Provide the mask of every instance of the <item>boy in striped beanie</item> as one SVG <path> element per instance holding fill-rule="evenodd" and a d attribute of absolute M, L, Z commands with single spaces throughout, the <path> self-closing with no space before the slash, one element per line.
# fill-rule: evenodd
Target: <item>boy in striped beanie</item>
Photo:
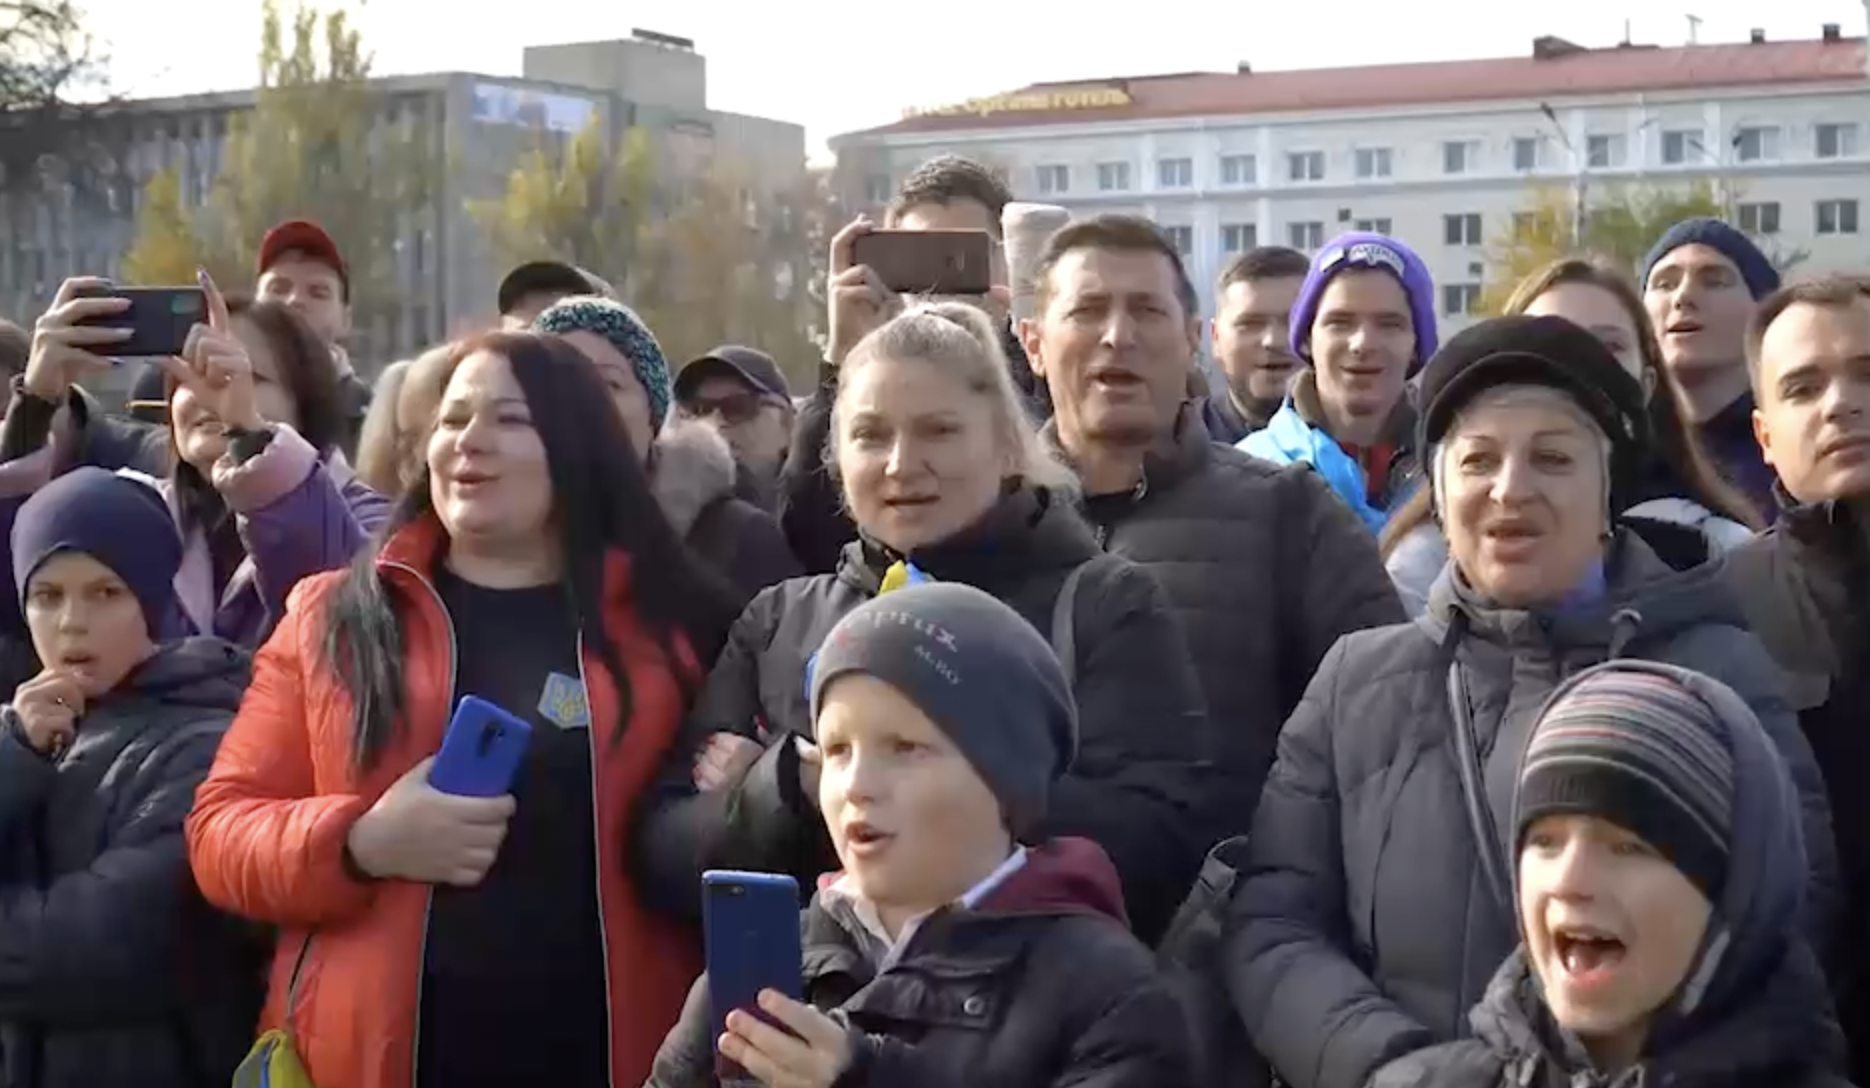
<path fill-rule="evenodd" d="M 1732 689 L 1709 676 L 1660 663 L 1618 659 L 1576 674 L 1553 692 L 1532 728 L 1515 783 L 1510 845 L 1517 863 L 1513 880 L 1522 945 L 1503 964 L 1470 1016 L 1472 1036 L 1405 1055 L 1378 1069 L 1368 1088 L 1498 1088 L 1502 1085 L 1624 1086 L 1842 1088 L 1846 1046 L 1833 1015 L 1827 981 L 1802 932 L 1805 887 L 1810 882 L 1792 778 L 1758 718 Z"/>

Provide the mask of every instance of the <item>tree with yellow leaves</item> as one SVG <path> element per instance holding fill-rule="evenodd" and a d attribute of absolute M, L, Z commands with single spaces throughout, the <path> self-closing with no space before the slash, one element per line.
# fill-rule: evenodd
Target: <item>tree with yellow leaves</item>
<path fill-rule="evenodd" d="M 469 214 L 481 224 L 501 268 L 539 259 L 566 261 L 606 277 L 621 293 L 630 294 L 632 274 L 637 270 L 640 246 L 657 199 L 656 157 L 646 130 L 634 127 L 625 131 L 613 153 L 602 117 L 596 117 L 573 138 L 550 137 L 524 156 L 509 175 L 501 198 L 469 203 Z"/>
<path fill-rule="evenodd" d="M 1582 239 L 1577 234 L 1578 211 L 1575 191 L 1561 186 L 1539 186 L 1489 245 L 1487 253 L 1487 282 L 1480 306 L 1483 313 L 1497 314 L 1517 283 L 1553 260 L 1577 254 L 1593 255 L 1632 272 L 1651 246 L 1677 221 L 1698 216 L 1724 217 L 1732 199 L 1719 197 L 1710 184 L 1703 182 L 1680 188 L 1641 186 L 1594 188 L 1587 194 Z"/>
<path fill-rule="evenodd" d="M 243 283 L 251 277 L 260 241 L 269 227 L 293 217 L 315 220 L 330 234 L 345 257 L 360 322 L 400 306 L 395 246 L 409 221 L 428 212 L 441 158 L 414 119 L 384 120 L 393 105 L 370 81 L 371 57 L 343 10 L 323 11 L 303 4 L 285 13 L 274 0 L 266 0 L 263 14 L 259 85 L 253 110 L 232 118 L 224 159 L 206 214 L 210 269 L 225 284 Z"/>
<path fill-rule="evenodd" d="M 808 287 L 813 272 L 812 243 L 819 233 L 812 179 L 802 179 L 798 191 L 761 192 L 749 169 L 717 159 L 700 178 L 684 184 L 665 216 L 649 226 L 640 245 L 646 264 L 632 300 L 673 358 L 690 359 L 721 343 L 743 343 L 765 350 L 797 379 L 808 379 L 822 353 L 809 334 L 815 313 Z"/>
<path fill-rule="evenodd" d="M 122 262 L 122 275 L 129 284 L 145 286 L 185 285 L 195 283 L 196 271 L 206 262 L 206 250 L 197 234 L 195 217 L 183 201 L 179 176 L 172 170 L 162 170 L 153 175 L 146 184 L 135 218 L 135 237 Z"/>
<path fill-rule="evenodd" d="M 811 373 L 820 352 L 809 335 L 815 309 L 810 302 L 814 247 L 823 248 L 819 180 L 802 174 L 797 189 L 763 184 L 752 171 L 718 156 L 696 173 L 670 177 L 647 131 L 632 127 L 612 142 L 599 119 L 573 139 L 540 146 L 525 156 L 509 176 L 501 198 L 469 204 L 503 267 L 534 259 L 566 260 L 606 277 L 650 325 L 670 358 L 678 363 L 728 341 L 758 346 L 802 379 Z"/>

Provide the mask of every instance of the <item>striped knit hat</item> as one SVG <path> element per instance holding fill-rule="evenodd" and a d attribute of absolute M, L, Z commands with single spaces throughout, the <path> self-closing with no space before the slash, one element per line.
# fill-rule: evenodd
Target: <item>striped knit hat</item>
<path fill-rule="evenodd" d="M 1635 662 L 1611 662 L 1581 674 L 1554 696 L 1536 724 L 1518 778 L 1516 847 L 1523 847 L 1527 830 L 1542 817 L 1565 814 L 1597 816 L 1634 834 L 1658 851 L 1713 902 L 1721 899 L 1731 850 L 1736 771 L 1727 728 L 1710 703 L 1667 672 Z"/>
<path fill-rule="evenodd" d="M 672 379 L 666 356 L 651 330 L 632 309 L 617 301 L 591 296 L 573 296 L 561 300 L 545 310 L 533 321 L 532 331 L 560 335 L 579 331 L 590 332 L 607 340 L 630 362 L 646 396 L 652 428 L 660 430 L 669 410 L 672 397 Z"/>

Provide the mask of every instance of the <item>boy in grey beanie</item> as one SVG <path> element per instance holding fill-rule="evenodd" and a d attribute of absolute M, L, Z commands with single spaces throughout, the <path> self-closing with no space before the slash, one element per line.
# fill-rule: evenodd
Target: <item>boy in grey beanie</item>
<path fill-rule="evenodd" d="M 1182 1008 L 1158 975 L 1153 957 L 1127 929 L 1115 869 L 1095 843 L 1069 837 L 1034 843 L 1050 794 L 1076 749 L 1075 708 L 1061 666 L 1040 633 L 1004 603 L 965 584 L 927 582 L 880 595 L 845 615 L 826 638 L 808 682 L 822 769 L 816 800 L 845 871 L 824 879 L 804 915 L 802 1001 L 769 989 L 758 997 L 759 1016 L 730 1010 L 713 1038 L 705 975 L 659 1054 L 646 1088 L 705 1088 L 716 1083 L 715 1056 L 734 1062 L 761 1084 L 860 1088 L 976 1084 L 1051 1086 L 1097 1084 L 1192 1088 Z"/>
<path fill-rule="evenodd" d="M 838 678 L 861 672 L 889 684 L 916 705 L 955 745 L 998 800 L 1015 837 L 1029 833 L 1044 815 L 1051 785 L 1067 770 L 1076 749 L 1075 703 L 1053 649 L 1028 622 L 992 596 L 965 584 L 931 582 L 877 597 L 851 612 L 835 626 L 817 655 L 811 680 L 811 711 L 816 721 L 827 691 Z"/>

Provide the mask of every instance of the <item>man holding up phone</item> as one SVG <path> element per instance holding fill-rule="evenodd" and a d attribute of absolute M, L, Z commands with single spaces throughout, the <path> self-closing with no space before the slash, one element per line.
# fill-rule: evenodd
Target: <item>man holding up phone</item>
<path fill-rule="evenodd" d="M 984 165 L 958 156 L 944 154 L 926 162 L 903 180 L 880 225 L 865 215 L 844 227 L 831 242 L 827 287 L 829 339 L 816 388 L 800 410 L 781 483 L 780 514 L 782 528 L 808 574 L 834 571 L 841 547 L 855 537 L 855 527 L 843 511 L 837 487 L 825 471 L 822 455 L 830 424 L 830 407 L 836 396 L 838 366 L 852 347 L 901 308 L 901 299 L 876 271 L 857 262 L 858 239 L 881 229 L 909 232 L 982 231 L 990 237 L 988 291 L 973 299 L 1002 325 L 1008 321 L 1011 297 L 1000 219 L 1013 194 L 1002 179 Z M 1009 370 L 1037 423 L 1050 415 L 1044 386 L 1035 377 L 1009 323 L 1005 327 Z"/>

